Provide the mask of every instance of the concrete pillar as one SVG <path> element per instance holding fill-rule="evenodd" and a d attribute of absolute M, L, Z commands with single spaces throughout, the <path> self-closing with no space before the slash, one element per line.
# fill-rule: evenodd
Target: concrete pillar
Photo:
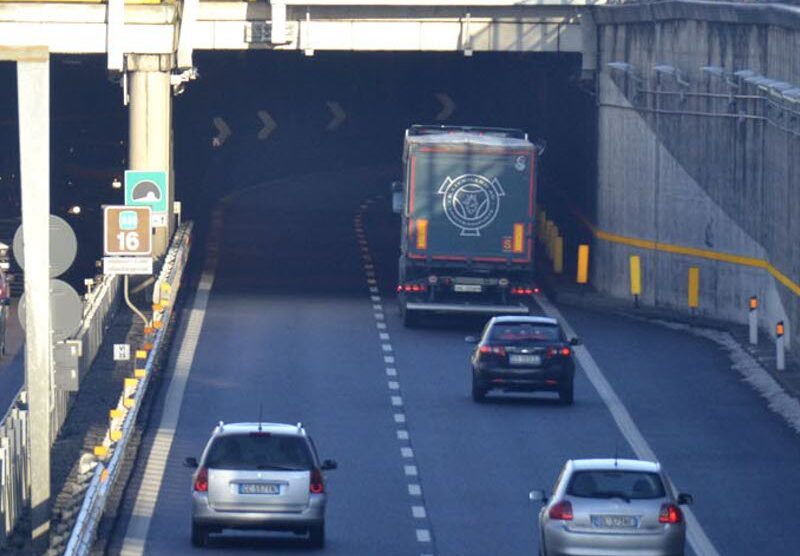
<path fill-rule="evenodd" d="M 172 100 L 170 78 L 173 61 L 170 55 L 128 55 L 127 62 L 130 101 L 129 116 L 129 170 L 166 171 L 168 177 L 167 206 L 167 227 L 158 227 L 154 229 L 153 240 L 153 254 L 157 256 L 165 254 L 174 226 L 172 207 L 174 196 L 174 180 L 172 158 Z"/>
<path fill-rule="evenodd" d="M 17 62 L 22 222 L 24 238 L 26 317 L 25 359 L 26 383 L 29 405 L 29 421 L 32 545 L 34 554 L 44 554 L 49 544 L 50 514 L 50 450 L 51 446 L 50 411 L 52 362 L 51 323 L 49 285 L 50 274 L 49 265 L 50 242 L 49 233 L 50 194 L 49 151 L 49 54 L 43 48 L 37 59 L 21 60 Z"/>

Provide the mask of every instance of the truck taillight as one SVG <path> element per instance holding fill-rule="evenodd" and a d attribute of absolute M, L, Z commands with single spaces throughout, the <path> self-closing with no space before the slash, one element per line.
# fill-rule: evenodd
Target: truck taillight
<path fill-rule="evenodd" d="M 533 288 L 521 287 L 515 287 L 511 289 L 511 294 L 516 295 L 531 295 L 535 292 Z"/>
<path fill-rule="evenodd" d="M 418 293 L 427 291 L 427 285 L 423 283 L 423 284 L 416 283 L 414 284 L 401 284 L 397 286 L 397 293 L 403 292 L 410 293 Z"/>

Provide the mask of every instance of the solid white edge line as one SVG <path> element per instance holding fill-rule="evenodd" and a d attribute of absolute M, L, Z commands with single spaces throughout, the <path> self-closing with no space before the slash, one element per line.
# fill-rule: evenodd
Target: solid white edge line
<path fill-rule="evenodd" d="M 181 341 L 180 348 L 164 401 L 164 410 L 153 442 L 149 452 L 143 477 L 128 524 L 120 553 L 124 556 L 144 555 L 148 535 L 178 422 L 184 394 L 197 348 L 216 271 L 217 256 L 212 255 L 207 261 Z M 217 237 L 218 229 L 212 234 L 212 238 Z M 213 252 L 214 248 L 209 246 L 209 251 Z"/>
<path fill-rule="evenodd" d="M 573 350 L 576 358 L 584 372 L 609 410 L 618 427 L 638 457 L 645 460 L 657 461 L 657 457 L 638 428 L 628 411 L 585 346 L 574 346 Z M 719 556 L 718 552 L 689 507 L 683 507 L 687 523 L 687 538 L 691 547 L 697 556 Z M 544 294 L 537 294 L 536 300 L 548 316 L 555 318 L 560 322 L 568 337 L 577 337 L 576 333 L 560 312 L 549 300 Z"/>

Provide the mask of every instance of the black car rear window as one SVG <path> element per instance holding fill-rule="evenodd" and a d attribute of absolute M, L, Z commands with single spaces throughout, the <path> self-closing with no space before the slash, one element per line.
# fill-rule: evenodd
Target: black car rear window
<path fill-rule="evenodd" d="M 567 494 L 578 497 L 595 498 L 620 498 L 628 500 L 661 498 L 665 496 L 665 489 L 659 473 L 610 470 L 588 470 L 586 471 L 577 471 L 572 475 L 567 490 Z"/>
<path fill-rule="evenodd" d="M 528 323 L 501 323 L 493 326 L 489 334 L 489 340 L 493 342 L 513 343 L 522 342 L 556 342 L 560 341 L 560 331 L 557 325 L 550 324 Z"/>
<path fill-rule="evenodd" d="M 313 466 L 313 460 L 306 440 L 302 437 L 286 435 L 259 433 L 247 434 L 226 434 L 215 439 L 210 449 L 205 463 L 206 467 L 213 469 L 248 470 L 310 470 Z"/>

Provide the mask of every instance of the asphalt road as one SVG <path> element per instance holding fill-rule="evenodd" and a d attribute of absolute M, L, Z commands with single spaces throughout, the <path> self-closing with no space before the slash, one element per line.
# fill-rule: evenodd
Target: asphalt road
<path fill-rule="evenodd" d="M 536 552 L 535 507 L 526 497 L 531 488 L 550 488 L 565 458 L 634 454 L 584 372 L 576 374 L 576 405 L 562 408 L 547 396 L 496 398 L 481 406 L 469 398 L 468 347 L 463 338 L 481 323 L 440 321 L 412 330 L 402 328 L 393 299 L 398 235 L 386 192 L 392 172 L 355 171 L 287 180 L 242 193 L 226 207 L 217 265 L 206 269 L 206 286 L 214 273 L 210 296 L 183 320 L 202 325 L 193 360 L 173 358 L 174 367 L 189 369 L 182 400 L 165 387 L 160 395 L 181 404 L 177 422 L 158 431 L 165 439 L 175 433 L 171 446 L 156 440 L 156 428 L 168 411 L 157 411 L 144 445 L 143 461 L 166 456 L 164 472 L 142 481 L 145 461 L 137 469 L 112 544 L 112 554 L 145 538 L 133 553 L 177 555 L 194 552 L 189 543 L 191 471 L 180 464 L 186 456 L 199 455 L 211 429 L 219 421 L 257 420 L 303 422 L 314 437 L 322 457 L 337 459 L 340 469 L 329 473 L 328 553 L 346 555 L 528 555 Z M 584 308 L 560 307 L 680 490 L 694 494 L 694 514 L 719 555 L 793 555 L 800 544 L 796 518 L 800 503 L 800 446 L 796 435 L 732 369 L 726 354 L 711 342 L 654 324 Z M 306 550 L 296 540 L 243 534 L 213 539 L 207 554 L 252 553 L 295 554 Z M 153 511 L 134 510 L 137 503 L 150 496 Z M 191 329 L 176 352 L 193 342 Z"/>

